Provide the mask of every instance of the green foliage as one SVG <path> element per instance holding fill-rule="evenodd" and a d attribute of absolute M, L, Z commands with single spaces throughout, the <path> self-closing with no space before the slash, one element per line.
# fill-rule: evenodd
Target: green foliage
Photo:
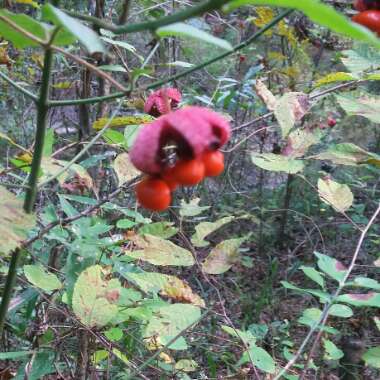
<path fill-rule="evenodd" d="M 105 15 L 101 20 L 86 15 L 93 13 L 84 2 L 60 1 L 61 9 L 50 4 L 33 8 L 34 1 L 10 8 L 18 13 L 0 10 L 0 108 L 5 116 L 0 123 L 0 252 L 6 255 L 0 263 L 1 287 L 0 330 L 7 314 L 4 336 L 9 352 L 0 353 L 0 360 L 7 360 L 10 368 L 18 368 L 15 379 L 88 374 L 87 369 L 119 379 L 141 377 L 178 379 L 268 376 L 293 380 L 306 375 L 308 369 L 337 376 L 344 347 L 339 344 L 342 335 L 352 335 L 352 327 L 357 319 L 368 336 L 379 328 L 380 284 L 373 274 L 379 265 L 379 228 L 372 216 L 378 200 L 379 152 L 379 39 L 320 1 L 209 0 L 191 6 L 173 3 L 173 9 L 151 0 L 135 3 L 126 25 L 117 25 L 123 14 L 122 2 L 107 0 L 99 11 Z M 225 151 L 225 173 L 195 186 L 172 191 L 172 207 L 160 215 L 140 208 L 132 189 L 140 174 L 130 162 L 129 152 L 139 131 L 156 118 L 142 112 L 150 90 L 173 86 L 182 91 L 181 107 L 201 104 L 222 113 L 233 127 L 232 137 Z M 190 158 L 193 147 L 181 147 L 173 127 L 156 159 L 169 164 L 183 158 L 177 151 L 183 148 Z M 361 359 L 378 376 L 379 347 L 367 347 Z M 274 9 L 259 4 L 300 10 L 319 26 L 279 14 Z M 35 173 L 36 202 L 32 202 L 24 186 Z M 242 5 L 255 5 L 229 14 L 212 11 L 223 6 L 226 11 Z M 55 45 L 51 72 L 46 60 L 51 52 L 45 45 L 50 41 Z M 323 332 L 320 347 L 308 361 L 309 350 L 320 336 Z M 35 207 L 35 215 L 24 213 L 22 198 Z M 352 44 L 329 31 L 359 40 Z M 114 95 L 111 84 L 129 89 Z M 121 98 L 117 106 L 104 102 Z M 350 265 L 357 245 L 358 258 Z M 285 373 L 285 363 L 291 364 L 291 372 Z M 16 292 L 12 293 L 13 279 L 17 279 Z M 323 50 L 314 48 L 322 41 Z"/>

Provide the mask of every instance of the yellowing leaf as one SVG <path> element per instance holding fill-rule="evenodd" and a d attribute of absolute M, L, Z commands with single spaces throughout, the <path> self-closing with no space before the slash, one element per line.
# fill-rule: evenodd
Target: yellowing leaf
<path fill-rule="evenodd" d="M 32 7 L 37 9 L 41 7 L 40 6 L 36 1 L 30 0 L 14 0 L 15 3 L 22 4 L 31 5 Z"/>
<path fill-rule="evenodd" d="M 277 102 L 276 98 L 272 93 L 260 79 L 256 80 L 255 88 L 258 95 L 261 99 L 266 105 L 268 109 L 268 110 L 273 111 L 275 108 Z"/>
<path fill-rule="evenodd" d="M 25 276 L 30 283 L 37 287 L 42 289 L 47 292 L 58 289 L 62 288 L 62 284 L 56 275 L 52 273 L 47 272 L 41 265 L 25 265 L 23 268 Z"/>
<path fill-rule="evenodd" d="M 299 41 L 296 36 L 294 32 L 294 28 L 286 24 L 287 23 L 283 20 L 281 20 L 278 24 L 277 26 L 278 32 L 279 35 L 285 37 L 289 42 L 292 47 L 298 46 L 296 45 L 299 44 Z"/>
<path fill-rule="evenodd" d="M 194 360 L 188 359 L 179 359 L 175 365 L 175 369 L 178 371 L 189 372 L 193 372 L 197 370 L 198 366 L 198 365 Z"/>
<path fill-rule="evenodd" d="M 127 251 L 126 254 L 131 257 L 145 261 L 147 261 L 154 265 L 165 266 L 190 266 L 194 264 L 194 259 L 190 251 L 180 247 L 169 241 L 153 235 L 146 234 L 143 236 L 137 235 L 130 238 L 140 249 L 133 251 Z"/>
<path fill-rule="evenodd" d="M 170 276 L 170 277 L 165 285 L 161 290 L 160 294 L 176 301 L 190 303 L 197 306 L 201 307 L 205 307 L 205 302 L 196 294 L 194 294 L 192 290 L 188 284 L 174 276 Z"/>
<path fill-rule="evenodd" d="M 347 165 L 352 166 L 363 164 L 370 164 L 380 166 L 380 155 L 370 152 L 368 152 L 356 145 L 351 143 L 341 143 L 330 147 L 328 151 L 319 154 L 311 157 L 312 158 L 320 160 L 331 160 L 335 164 Z"/>
<path fill-rule="evenodd" d="M 71 87 L 73 84 L 73 82 L 64 81 L 66 82 L 61 82 L 53 84 L 52 87 L 58 89 L 67 89 L 71 88 Z"/>
<path fill-rule="evenodd" d="M 289 157 L 296 158 L 304 156 L 308 149 L 313 145 L 319 142 L 321 134 L 318 130 L 311 131 L 306 129 L 297 129 L 289 134 L 287 141 L 287 145 L 283 148 L 282 154 Z"/>
<path fill-rule="evenodd" d="M 315 87 L 319 87 L 328 84 L 338 82 L 351 81 L 357 79 L 351 73 L 343 72 L 334 72 L 336 73 L 331 73 L 321 78 L 315 83 Z"/>
<path fill-rule="evenodd" d="M 32 162 L 33 157 L 32 154 L 28 152 L 24 152 L 16 156 L 17 159 L 26 163 L 27 164 L 31 164 Z"/>
<path fill-rule="evenodd" d="M 117 175 L 119 182 L 119 186 L 120 186 L 129 181 L 139 176 L 142 173 L 138 170 L 137 170 L 131 162 L 128 153 L 123 153 L 119 155 L 118 155 L 115 160 L 113 164 L 114 169 Z"/>
<path fill-rule="evenodd" d="M 189 303 L 201 307 L 205 307 L 205 303 L 203 299 L 193 291 L 187 283 L 174 276 L 152 272 L 146 272 L 142 273 L 129 273 L 126 275 L 127 279 L 133 282 L 145 292 L 151 292 L 155 293 L 160 292 L 161 296 L 165 296 L 177 302 L 182 302 Z"/>
<path fill-rule="evenodd" d="M 1 217 L 0 226 L 0 252 L 7 254 L 19 246 L 22 241 L 26 239 L 30 230 L 35 224 L 35 215 L 27 214 L 23 211 L 23 203 L 21 200 L 17 199 L 15 195 L 4 188 L 0 186 L 0 213 Z"/>
<path fill-rule="evenodd" d="M 234 264 L 240 260 L 239 250 L 240 245 L 248 238 L 244 237 L 242 238 L 232 239 L 226 240 L 220 243 L 214 248 L 212 250 L 208 257 L 205 260 L 202 265 L 204 271 L 209 274 L 221 274 L 227 272 Z"/>
<path fill-rule="evenodd" d="M 174 359 L 166 353 L 165 352 L 161 352 L 159 355 L 159 357 L 165 364 L 169 364 L 174 363 Z"/>
<path fill-rule="evenodd" d="M 305 167 L 303 161 L 294 159 L 286 156 L 270 153 L 265 153 L 261 154 L 257 153 L 253 153 L 251 156 L 253 163 L 263 169 L 271 171 L 280 172 L 285 172 L 290 174 L 294 174 L 300 171 Z"/>
<path fill-rule="evenodd" d="M 131 125 L 137 125 L 147 123 L 155 119 L 152 116 L 148 115 L 137 115 L 135 116 L 127 116 L 117 117 L 113 118 L 111 122 L 109 118 L 101 118 L 95 121 L 92 126 L 95 130 L 100 130 L 102 129 L 110 122 L 109 128 L 117 128 L 126 126 Z"/>
<path fill-rule="evenodd" d="M 106 279 L 101 266 L 97 265 L 88 268 L 80 274 L 74 287 L 72 305 L 74 312 L 87 327 L 102 327 L 112 320 L 111 319 L 117 315 L 118 309 L 116 302 L 119 298 L 121 289 L 119 281 L 115 279 L 109 280 Z"/>
<path fill-rule="evenodd" d="M 78 164 L 72 164 L 69 169 L 64 172 L 57 177 L 57 180 L 61 186 L 67 181 L 75 176 L 82 184 L 82 185 L 88 189 L 93 189 L 93 181 L 85 168 Z M 55 176 L 69 163 L 63 160 L 59 160 L 49 157 L 43 157 L 41 165 L 43 172 L 43 176 L 41 177 L 41 181 L 48 180 L 50 177 Z"/>
<path fill-rule="evenodd" d="M 252 20 L 253 24 L 260 28 L 261 28 L 268 24 L 274 17 L 274 12 L 272 8 L 266 7 L 259 7 L 255 8 L 255 10 L 258 16 L 259 17 L 253 17 Z M 271 36 L 273 33 L 271 29 L 264 34 Z"/>
<path fill-rule="evenodd" d="M 234 215 L 229 217 L 225 217 L 221 219 L 214 222 L 203 222 L 199 224 L 195 227 L 196 233 L 192 236 L 191 240 L 193 244 L 197 247 L 204 247 L 210 244 L 208 242 L 204 240 L 207 236 L 221 227 L 235 219 Z"/>
<path fill-rule="evenodd" d="M 304 116 L 308 110 L 309 104 L 308 98 L 305 94 L 298 92 L 291 92 L 283 95 L 277 102 L 274 111 L 274 113 L 280 126 L 283 139 L 288 135 L 290 131 L 294 126 L 296 122 L 301 120 Z"/>
<path fill-rule="evenodd" d="M 342 213 L 348 210 L 351 206 L 354 198 L 352 193 L 350 189 L 347 185 L 338 183 L 328 178 L 322 179 L 320 178 L 318 181 L 318 189 L 319 195 L 322 201 L 330 205 L 337 211 Z"/>

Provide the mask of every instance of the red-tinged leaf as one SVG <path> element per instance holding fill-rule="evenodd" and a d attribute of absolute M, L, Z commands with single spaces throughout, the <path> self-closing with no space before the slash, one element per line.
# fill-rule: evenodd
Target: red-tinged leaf
<path fill-rule="evenodd" d="M 338 301 L 347 303 L 356 306 L 380 307 L 380 293 L 372 292 L 368 292 L 370 293 L 352 294 L 345 294 L 341 295 L 338 297 Z"/>

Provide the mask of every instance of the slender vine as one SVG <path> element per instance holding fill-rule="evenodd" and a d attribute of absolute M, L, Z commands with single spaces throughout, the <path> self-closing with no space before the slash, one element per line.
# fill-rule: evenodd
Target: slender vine
<path fill-rule="evenodd" d="M 208 66 L 235 53 L 240 50 L 248 46 L 254 42 L 267 31 L 272 28 L 283 19 L 293 12 L 293 10 L 286 10 L 280 14 L 246 40 L 235 46 L 231 50 L 227 51 L 201 63 L 170 77 L 152 83 L 139 90 L 142 91 L 152 90 L 161 87 L 166 84 L 170 83 Z M 49 105 L 52 107 L 66 106 L 70 106 L 82 104 L 92 104 L 104 101 L 110 101 L 125 96 L 125 92 L 116 92 L 116 93 L 105 96 L 82 99 L 65 100 L 55 101 L 50 101 Z"/>
<path fill-rule="evenodd" d="M 95 26 L 111 31 L 116 34 L 123 34 L 139 32 L 147 30 L 155 30 L 160 27 L 186 20 L 211 11 L 219 9 L 230 1 L 228 0 L 209 0 L 194 6 L 189 7 L 184 10 L 175 13 L 155 20 L 143 22 L 142 23 L 118 25 L 111 24 L 96 17 L 85 15 L 70 11 L 65 11 L 69 15 L 91 23 Z"/>

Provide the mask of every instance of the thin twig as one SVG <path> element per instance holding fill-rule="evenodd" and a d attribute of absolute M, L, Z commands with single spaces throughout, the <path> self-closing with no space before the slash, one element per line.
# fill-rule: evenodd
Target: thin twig
<path fill-rule="evenodd" d="M 314 333 L 317 329 L 322 329 L 326 322 L 328 318 L 330 309 L 332 305 L 341 292 L 345 285 L 351 273 L 355 266 L 356 261 L 360 252 L 362 245 L 368 231 L 372 225 L 375 221 L 380 212 L 380 202 L 378 207 L 366 226 L 362 231 L 350 264 L 343 279 L 340 282 L 339 286 L 334 294 L 329 301 L 325 305 L 321 315 L 319 319 L 309 331 L 295 355 L 291 359 L 274 379 L 274 380 L 278 380 L 293 366 L 304 351 L 309 341 L 312 337 Z M 311 350 L 315 350 L 315 347 L 318 342 L 316 339 Z M 318 334 L 317 338 L 320 339 L 320 334 Z"/>

